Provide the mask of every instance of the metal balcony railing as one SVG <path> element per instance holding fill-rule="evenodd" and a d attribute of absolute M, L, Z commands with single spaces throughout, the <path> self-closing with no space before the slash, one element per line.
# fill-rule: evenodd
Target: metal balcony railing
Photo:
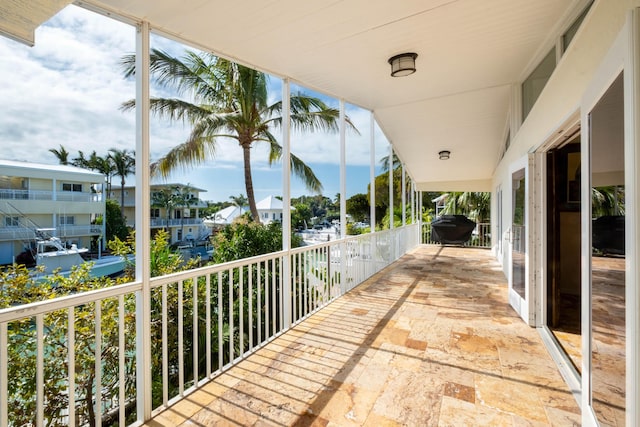
<path fill-rule="evenodd" d="M 68 191 L 61 191 L 54 193 L 53 191 L 35 190 L 0 189 L 0 200 L 32 200 L 76 202 L 102 202 L 102 194 L 98 193 L 72 192 Z"/>
<path fill-rule="evenodd" d="M 52 236 L 59 237 L 91 236 L 100 235 L 102 232 L 102 225 L 67 225 L 65 226 L 61 226 L 51 232 Z M 20 240 L 27 241 L 34 240 L 38 238 L 34 228 L 24 227 L 0 227 L 0 241 L 15 240 Z"/>
<path fill-rule="evenodd" d="M 170 220 L 164 219 L 156 218 L 151 220 L 151 227 L 164 227 L 168 226 L 172 227 L 176 227 L 184 225 L 186 226 L 191 225 L 199 225 L 203 224 L 203 218 L 195 218 L 173 219 L 168 219 Z"/>
<path fill-rule="evenodd" d="M 477 223 L 469 241 L 464 245 L 470 247 L 487 248 L 491 248 L 491 223 Z M 423 223 L 422 230 L 422 243 L 429 244 L 440 244 L 439 242 L 435 241 L 431 238 L 431 223 Z"/>
<path fill-rule="evenodd" d="M 250 354 L 274 338 L 393 262 L 420 242 L 418 225 L 410 226 L 368 234 L 153 278 L 149 283 L 131 283 L 0 310 L 0 427 L 27 424 L 39 426 L 60 423 L 72 425 L 129 425 L 144 421 L 149 415 L 165 408 Z"/>

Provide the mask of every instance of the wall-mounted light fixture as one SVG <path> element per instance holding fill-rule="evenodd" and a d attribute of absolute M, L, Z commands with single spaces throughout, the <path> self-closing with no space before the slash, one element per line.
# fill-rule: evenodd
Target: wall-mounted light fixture
<path fill-rule="evenodd" d="M 448 160 L 450 157 L 451 152 L 447 150 L 443 150 L 438 153 L 440 161 L 441 160 Z"/>
<path fill-rule="evenodd" d="M 391 77 L 398 77 L 407 76 L 416 72 L 415 59 L 419 56 L 415 53 L 403 53 L 391 57 L 388 61 L 391 66 Z"/>

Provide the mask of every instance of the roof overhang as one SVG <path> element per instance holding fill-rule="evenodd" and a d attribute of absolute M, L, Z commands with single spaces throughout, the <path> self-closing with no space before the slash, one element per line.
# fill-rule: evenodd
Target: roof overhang
<path fill-rule="evenodd" d="M 200 0 L 89 0 L 78 3 L 101 9 L 134 21 L 149 21 L 152 30 L 292 81 L 373 111 L 378 122 L 419 188 L 437 188 L 445 191 L 453 183 L 485 182 L 491 179 L 504 143 L 513 91 L 540 55 L 548 50 L 557 32 L 586 0 L 407 0 L 399 2 L 363 0 L 308 2 L 296 0 L 247 0 L 240 2 Z M 417 73 L 401 78 L 391 78 L 388 58 L 402 52 L 417 52 Z M 442 148 L 451 151 L 451 160 L 439 161 L 437 154 Z"/>

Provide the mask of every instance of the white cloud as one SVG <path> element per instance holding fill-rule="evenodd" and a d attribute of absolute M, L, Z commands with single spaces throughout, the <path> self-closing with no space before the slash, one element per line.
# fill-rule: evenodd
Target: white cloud
<path fill-rule="evenodd" d="M 0 36 L 0 93 L 4 102 L 0 107 L 0 142 L 3 147 L 2 158 L 55 164 L 58 160 L 48 150 L 63 145 L 74 158 L 80 149 L 87 155 L 94 150 L 103 156 L 110 148 L 135 149 L 135 115 L 133 111 L 125 112 L 120 110 L 121 103 L 135 97 L 135 81 L 123 78 L 120 62 L 122 57 L 135 51 L 135 31 L 133 27 L 75 6 L 69 6 L 36 31 L 36 46 L 31 48 Z M 295 133 L 292 137 L 292 152 L 306 162 L 321 167 L 325 164 L 335 171 L 339 162 L 339 134 L 314 133 L 302 135 Z M 347 133 L 347 163 L 353 165 L 367 165 L 369 161 L 369 112 L 349 106 L 347 113 L 362 134 Z M 236 172 L 242 167 L 242 152 L 235 140 L 218 140 L 215 159 L 204 164 L 201 172 L 176 174 L 181 178 L 212 176 L 210 170 Z M 151 158 L 157 159 L 175 145 L 185 141 L 189 133 L 188 126 L 167 123 L 164 119 L 151 118 Z M 268 144 L 257 143 L 252 152 L 253 170 L 260 176 L 279 178 L 281 165 L 268 166 Z M 178 55 L 184 47 L 173 41 L 153 36 L 151 45 Z M 281 98 L 281 81 L 271 78 L 269 99 L 271 103 Z M 243 181 L 236 183 L 227 182 L 229 194 L 245 191 Z M 387 143 L 378 128 L 376 134 L 376 146 L 384 147 Z M 152 92 L 167 95 L 166 89 L 152 87 Z M 276 188 L 265 181 L 260 191 Z M 377 148 L 376 159 L 386 154 L 386 150 Z M 337 100 L 323 97 L 331 106 L 337 106 Z"/>

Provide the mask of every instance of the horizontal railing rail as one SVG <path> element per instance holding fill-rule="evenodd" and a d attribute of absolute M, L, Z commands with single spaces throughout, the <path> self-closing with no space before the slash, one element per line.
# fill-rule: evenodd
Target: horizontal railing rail
<path fill-rule="evenodd" d="M 466 247 L 491 248 L 491 223 L 476 223 L 476 226 L 472 233 L 471 237 L 468 242 L 464 243 Z M 432 238 L 431 223 L 423 223 L 422 230 L 422 243 L 429 244 L 441 244 Z"/>
<path fill-rule="evenodd" d="M 324 306 L 339 297 L 396 260 L 419 242 L 418 225 L 357 236 L 152 278 L 146 292 L 142 283 L 131 283 L 0 310 L 0 427 L 20 425 L 28 420 L 37 426 L 59 423 L 74 425 L 88 425 L 91 417 L 100 425 L 128 425 L 141 421 L 144 415 L 137 413 L 137 403 L 145 394 L 136 385 L 138 356 L 152 361 L 145 374 L 151 374 L 151 399 L 154 413 L 167 407 Z M 145 306 L 150 308 L 150 347 L 141 347 L 136 322 Z"/>
<path fill-rule="evenodd" d="M 102 225 L 65 225 L 55 229 L 49 233 L 56 237 L 65 237 L 98 235 L 102 234 Z M 7 240 L 17 240 L 30 241 L 38 239 L 38 235 L 35 229 L 26 227 L 0 227 L 0 241 Z"/>

